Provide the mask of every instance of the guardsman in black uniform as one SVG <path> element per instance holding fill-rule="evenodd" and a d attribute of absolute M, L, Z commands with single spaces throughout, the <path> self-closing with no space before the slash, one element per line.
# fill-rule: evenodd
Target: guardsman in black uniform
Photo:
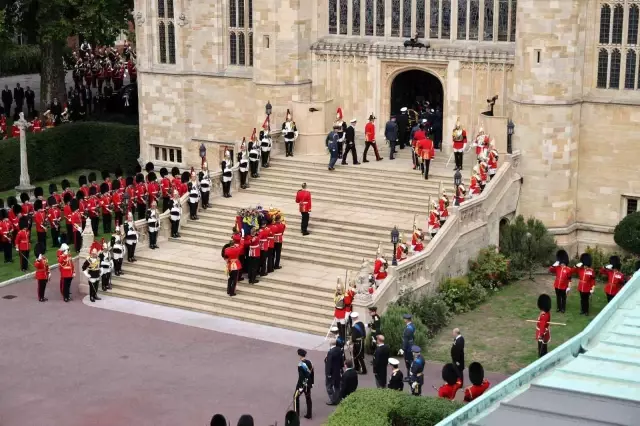
<path fill-rule="evenodd" d="M 286 116 L 286 121 L 282 125 L 282 133 L 284 138 L 285 144 L 286 157 L 293 156 L 293 147 L 294 143 L 298 136 L 298 131 L 295 122 L 292 121 L 292 116 L 290 111 L 288 108 Z"/>
<path fill-rule="evenodd" d="M 314 382 L 314 372 L 312 363 L 306 359 L 307 352 L 303 349 L 298 349 L 297 353 L 300 358 L 297 369 L 298 369 L 298 380 L 296 385 L 296 389 L 294 393 L 294 409 L 299 417 L 300 411 L 299 400 L 302 393 L 304 393 L 306 402 L 307 412 L 304 417 L 308 419 L 312 419 L 312 407 L 311 392 Z"/>
<path fill-rule="evenodd" d="M 391 377 L 388 383 L 387 388 L 389 389 L 403 391 L 404 385 L 403 374 L 399 367 L 399 361 L 394 358 L 389 358 L 388 362 L 392 369 Z"/>
<path fill-rule="evenodd" d="M 377 307 L 369 307 L 369 311 L 371 318 L 371 320 L 367 326 L 371 330 L 372 344 L 372 349 L 375 349 L 377 343 L 376 339 L 378 335 L 382 334 L 382 329 L 380 316 L 377 313 Z"/>
<path fill-rule="evenodd" d="M 111 247 L 103 238 L 102 251 L 99 255 L 101 274 L 102 291 L 105 292 L 111 289 L 111 274 L 113 270 L 114 264 L 112 257 L 111 251 Z"/>
<path fill-rule="evenodd" d="M 102 300 L 97 294 L 98 285 L 100 281 L 102 272 L 100 265 L 100 261 L 98 257 L 97 249 L 93 248 L 90 252 L 90 257 L 86 260 L 82 266 L 82 269 L 89 282 L 90 298 L 91 303 L 96 301 L 94 300 Z"/>
<path fill-rule="evenodd" d="M 146 219 L 148 228 L 149 242 L 149 248 L 154 249 L 159 248 L 157 245 L 157 240 L 160 227 L 160 221 L 159 214 L 157 210 L 157 202 L 153 201 L 150 208 L 146 213 Z"/>
<path fill-rule="evenodd" d="M 350 125 L 346 128 L 345 133 L 345 149 L 342 158 L 341 165 L 348 165 L 347 160 L 348 153 L 351 152 L 353 164 L 356 165 L 360 164 L 357 159 L 357 155 L 355 141 L 355 126 L 357 122 L 355 118 L 350 121 Z"/>
<path fill-rule="evenodd" d="M 187 184 L 187 186 L 189 197 L 188 201 L 190 213 L 190 220 L 198 220 L 197 214 L 200 197 L 200 191 L 198 185 L 197 177 L 193 173 L 189 182 L 188 180 L 189 176 L 188 172 L 183 172 L 182 178 L 182 182 Z"/>
<path fill-rule="evenodd" d="M 201 202 L 202 208 L 206 210 L 209 206 L 210 208 L 209 200 L 211 185 L 211 180 L 209 174 L 207 163 L 205 162 L 203 166 L 203 171 L 199 172 L 198 176 L 201 194 Z"/>
<path fill-rule="evenodd" d="M 257 142 L 254 141 L 249 143 L 249 157 L 251 176 L 253 178 L 259 178 L 258 170 L 260 155 L 260 151 L 259 146 Z"/>
<path fill-rule="evenodd" d="M 358 312 L 351 312 L 350 317 L 353 322 L 351 329 L 351 336 L 353 347 L 354 369 L 360 374 L 367 374 L 366 364 L 364 359 L 365 351 L 366 330 L 364 324 L 360 321 Z"/>
<path fill-rule="evenodd" d="M 221 164 L 222 176 L 223 196 L 226 198 L 231 198 L 231 183 L 233 178 L 232 165 L 230 161 L 223 161 Z"/>
<path fill-rule="evenodd" d="M 237 159 L 238 157 L 239 168 L 241 187 L 242 189 L 246 189 L 248 187 L 247 183 L 247 179 L 249 170 L 249 159 L 244 151 L 237 154 Z"/>

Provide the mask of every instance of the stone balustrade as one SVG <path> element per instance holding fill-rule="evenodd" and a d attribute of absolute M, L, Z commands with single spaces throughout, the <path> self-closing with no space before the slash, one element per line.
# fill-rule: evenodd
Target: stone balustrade
<path fill-rule="evenodd" d="M 480 196 L 464 202 L 461 206 L 449 208 L 449 217 L 438 233 L 426 246 L 424 250 L 389 268 L 388 276 L 373 294 L 357 294 L 354 301 L 354 310 L 362 315 L 365 323 L 369 320 L 368 307 L 377 306 L 379 314 L 405 291 L 416 291 L 422 294 L 435 293 L 439 284 L 446 278 L 463 275 L 468 271 L 468 261 L 476 256 L 481 249 L 491 245 L 498 245 L 500 219 L 515 214 L 522 179 L 518 173 L 519 151 L 511 155 L 507 155 L 505 161 Z"/>

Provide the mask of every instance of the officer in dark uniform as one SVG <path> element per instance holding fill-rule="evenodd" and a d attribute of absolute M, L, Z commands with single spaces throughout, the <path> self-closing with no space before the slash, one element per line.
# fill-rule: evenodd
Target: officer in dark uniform
<path fill-rule="evenodd" d="M 391 365 L 392 369 L 391 377 L 387 386 L 388 389 L 403 391 L 404 385 L 403 374 L 399 367 L 399 361 L 394 358 L 389 358 L 389 365 Z"/>
<path fill-rule="evenodd" d="M 410 371 L 411 365 L 413 361 L 413 357 L 411 351 L 414 344 L 415 332 L 415 326 L 412 322 L 412 314 L 406 314 L 402 316 L 406 325 L 405 329 L 403 333 L 403 340 L 402 351 L 404 355 L 405 363 L 407 370 L 407 376 L 410 376 Z"/>
<path fill-rule="evenodd" d="M 358 374 L 367 374 L 366 364 L 364 359 L 366 332 L 365 326 L 359 319 L 359 314 L 356 312 L 351 312 L 350 317 L 353 322 L 351 329 L 351 336 L 353 347 L 353 353 L 354 367 Z"/>
<path fill-rule="evenodd" d="M 415 345 L 411 349 L 413 360 L 410 370 L 409 381 L 412 395 L 416 396 L 420 396 L 422 391 L 422 387 L 424 383 L 424 378 L 423 373 L 425 365 L 425 361 L 421 354 L 421 348 Z"/>
<path fill-rule="evenodd" d="M 300 358 L 297 369 L 298 371 L 298 380 L 296 385 L 296 389 L 294 393 L 294 409 L 299 417 L 300 413 L 300 409 L 299 402 L 301 394 L 304 393 L 306 402 L 307 412 L 304 417 L 308 419 L 312 419 L 312 410 L 311 389 L 314 383 L 314 372 L 312 363 L 306 359 L 307 352 L 303 349 L 298 349 L 297 353 Z"/>
<path fill-rule="evenodd" d="M 380 316 L 377 313 L 377 307 L 369 307 L 369 313 L 371 317 L 371 321 L 367 325 L 371 332 L 372 339 L 371 344 L 372 349 L 375 349 L 377 342 L 376 340 L 378 335 L 382 334 L 382 329 Z"/>

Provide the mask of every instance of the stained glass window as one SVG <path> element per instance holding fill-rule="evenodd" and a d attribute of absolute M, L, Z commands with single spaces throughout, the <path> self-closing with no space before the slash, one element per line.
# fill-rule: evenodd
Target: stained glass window
<path fill-rule="evenodd" d="M 441 37 L 444 39 L 450 38 L 451 18 L 451 0 L 442 0 L 442 22 Z"/>
<path fill-rule="evenodd" d="M 625 78 L 625 84 L 624 89 L 634 89 L 635 80 L 636 60 L 636 52 L 632 49 L 628 49 L 626 57 Z"/>
<path fill-rule="evenodd" d="M 236 27 L 237 25 L 237 11 L 236 0 L 229 0 L 229 26 L 232 27 Z"/>
<path fill-rule="evenodd" d="M 639 13 L 639 9 L 638 5 L 631 5 L 629 9 L 628 27 L 627 38 L 627 44 L 633 44 L 633 45 L 637 44 L 638 38 Z"/>
<path fill-rule="evenodd" d="M 158 17 L 160 18 L 164 18 L 165 16 L 165 1 L 163 0 L 158 0 Z"/>
<path fill-rule="evenodd" d="M 365 36 L 374 36 L 374 0 L 366 0 L 365 7 Z"/>
<path fill-rule="evenodd" d="M 253 0 L 229 0 L 230 15 L 235 14 L 238 16 L 231 21 L 236 23 L 229 30 L 229 64 L 240 66 L 253 66 L 253 37 L 250 31 L 253 23 L 253 12 L 252 8 L 253 4 Z"/>
<path fill-rule="evenodd" d="M 605 44 L 609 43 L 610 32 L 610 28 L 611 10 L 609 5 L 605 4 L 601 6 L 600 28 L 600 32 L 599 41 L 601 44 Z"/>
<path fill-rule="evenodd" d="M 245 65 L 245 40 L 244 33 L 239 33 L 238 36 L 238 65 L 242 65 L 241 66 Z"/>
<path fill-rule="evenodd" d="M 248 0 L 249 16 L 249 28 L 253 28 L 253 20 L 252 5 L 252 1 L 254 0 Z"/>
<path fill-rule="evenodd" d="M 172 19 L 174 18 L 174 9 L 173 0 L 166 0 L 167 2 L 167 18 Z"/>
<path fill-rule="evenodd" d="M 411 0 L 403 0 L 403 18 L 402 36 L 408 38 L 414 36 L 411 34 L 412 18 L 411 14 L 412 12 L 412 4 Z"/>
<path fill-rule="evenodd" d="M 347 17 L 348 11 L 348 0 L 339 0 L 340 13 L 339 17 L 340 25 L 340 34 L 343 35 L 347 35 L 348 31 L 348 15 Z"/>
<path fill-rule="evenodd" d="M 457 36 L 459 40 L 466 40 L 467 34 L 467 8 L 468 0 L 458 0 L 458 19 L 457 32 Z"/>
<path fill-rule="evenodd" d="M 229 63 L 232 65 L 237 65 L 237 43 L 236 34 L 232 32 L 230 34 L 230 59 Z"/>
<path fill-rule="evenodd" d="M 167 61 L 166 42 L 166 38 L 165 27 L 164 22 L 160 22 L 158 25 L 159 41 L 159 51 L 160 63 L 166 63 Z"/>
<path fill-rule="evenodd" d="M 597 85 L 598 88 L 606 88 L 607 86 L 608 57 L 608 53 L 606 49 L 600 49 L 598 57 Z"/>
<path fill-rule="evenodd" d="M 516 32 L 517 10 L 517 0 L 512 0 L 511 7 L 511 19 L 510 36 L 510 40 L 508 41 L 514 42 L 516 38 Z"/>
<path fill-rule="evenodd" d="M 478 40 L 479 22 L 479 9 L 480 7 L 479 0 L 470 0 L 469 19 L 469 40 Z"/>
<path fill-rule="evenodd" d="M 619 4 L 615 6 L 613 16 L 612 39 L 611 43 L 616 44 L 621 44 L 622 40 L 623 18 L 624 10 L 622 5 Z"/>
<path fill-rule="evenodd" d="M 171 64 L 175 64 L 176 63 L 175 40 L 175 28 L 173 22 L 169 22 L 168 25 L 168 47 L 169 61 L 167 61 Z"/>
<path fill-rule="evenodd" d="M 418 38 L 425 38 L 425 4 L 426 0 L 416 0 L 416 30 Z"/>
<path fill-rule="evenodd" d="M 377 0 L 376 11 L 376 36 L 384 36 L 385 24 L 385 0 Z"/>
<path fill-rule="evenodd" d="M 484 0 L 484 19 L 483 40 L 488 41 L 493 41 L 493 15 L 494 0 Z"/>
<path fill-rule="evenodd" d="M 391 36 L 399 37 L 400 33 L 400 0 L 392 0 L 392 4 L 391 27 Z"/>
<path fill-rule="evenodd" d="M 498 21 L 498 41 L 508 41 L 508 22 L 509 16 L 508 12 L 509 12 L 508 6 L 509 0 L 499 0 Z"/>
<path fill-rule="evenodd" d="M 245 26 L 244 19 L 245 21 L 244 12 L 245 12 L 244 5 L 244 1 L 246 0 L 237 0 L 238 2 L 238 27 L 243 27 Z"/>
<path fill-rule="evenodd" d="M 355 35 L 359 35 L 360 33 L 360 1 L 362 0 L 352 0 L 352 34 Z"/>
<path fill-rule="evenodd" d="M 174 19 L 174 0 L 158 0 L 158 33 L 159 51 L 158 62 L 164 64 L 176 64 L 176 47 Z"/>
<path fill-rule="evenodd" d="M 620 74 L 621 58 L 621 54 L 619 49 L 614 49 L 611 53 L 611 62 L 609 82 L 609 89 L 619 89 Z"/>
<path fill-rule="evenodd" d="M 430 0 L 430 27 L 429 38 L 439 38 L 439 28 L 440 4 L 439 0 Z"/>
<path fill-rule="evenodd" d="M 253 66 L 253 33 L 250 33 L 249 36 L 249 65 L 252 66 Z"/>
<path fill-rule="evenodd" d="M 337 34 L 337 0 L 329 0 L 329 33 L 332 34 Z"/>

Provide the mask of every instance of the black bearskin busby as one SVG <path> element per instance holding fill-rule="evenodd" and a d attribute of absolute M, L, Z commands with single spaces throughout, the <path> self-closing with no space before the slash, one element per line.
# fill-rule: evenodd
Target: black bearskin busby
<path fill-rule="evenodd" d="M 100 192 L 103 194 L 107 193 L 109 190 L 109 185 L 105 182 L 103 182 L 100 186 Z"/>
<path fill-rule="evenodd" d="M 81 187 L 87 184 L 87 177 L 85 175 L 81 175 L 79 178 L 78 183 L 79 181 L 79 186 L 81 186 Z"/>
<path fill-rule="evenodd" d="M 198 179 L 201 180 L 204 178 L 204 171 L 203 173 L 202 171 L 198 173 Z"/>
<path fill-rule="evenodd" d="M 34 255 L 36 259 L 42 254 L 43 256 L 45 253 L 45 252 L 44 248 L 41 243 L 37 243 L 34 248 Z"/>
<path fill-rule="evenodd" d="M 49 196 L 47 200 L 47 205 L 50 207 L 52 207 L 56 205 L 57 203 L 57 201 L 55 197 L 53 196 Z"/>
<path fill-rule="evenodd" d="M 186 171 L 182 173 L 181 178 L 181 182 L 184 183 L 188 183 L 190 179 L 190 173 L 187 171 Z"/>
<path fill-rule="evenodd" d="M 254 426 L 254 420 L 252 416 L 247 414 L 245 414 L 240 417 L 238 421 L 237 426 Z"/>
<path fill-rule="evenodd" d="M 79 190 L 78 192 L 77 190 L 76 196 L 76 200 L 83 200 L 85 198 L 84 193 L 84 192 Z"/>
<path fill-rule="evenodd" d="M 133 185 L 134 181 L 134 178 L 132 176 L 128 176 L 126 179 L 126 185 L 129 186 Z"/>
<path fill-rule="evenodd" d="M 7 218 L 8 217 L 8 213 L 6 209 L 2 208 L 0 208 L 0 220 L 3 220 Z"/>
<path fill-rule="evenodd" d="M 123 176 L 123 171 L 121 167 L 119 166 L 115 169 L 114 173 L 117 178 L 119 178 Z"/>
<path fill-rule="evenodd" d="M 0 210 L 4 209 L 5 205 L 4 204 L 4 200 L 2 199 L 0 199 Z"/>
<path fill-rule="evenodd" d="M 8 208 L 12 208 L 13 206 L 18 204 L 15 196 L 11 196 L 7 198 L 7 206 Z"/>
<path fill-rule="evenodd" d="M 215 414 L 212 418 L 210 424 L 210 426 L 228 426 L 228 424 L 226 418 L 221 414 Z"/>
<path fill-rule="evenodd" d="M 592 267 L 592 258 L 591 254 L 587 253 L 583 253 L 580 257 L 580 263 L 581 263 L 586 267 Z"/>
<path fill-rule="evenodd" d="M 136 183 L 143 183 L 144 181 L 144 177 L 141 173 L 137 173 L 135 179 Z"/>
<path fill-rule="evenodd" d="M 90 172 L 88 176 L 88 181 L 92 183 L 95 182 L 96 182 L 97 178 L 96 173 L 94 172 Z"/>
<path fill-rule="evenodd" d="M 142 168 L 139 164 L 135 166 L 135 174 L 141 173 L 142 172 Z"/>
<path fill-rule="evenodd" d="M 28 194 L 23 192 L 23 193 L 20 194 L 20 199 L 22 203 L 24 203 L 28 202 L 30 198 Z"/>
<path fill-rule="evenodd" d="M 174 166 L 171 170 L 171 175 L 174 177 L 180 175 L 180 171 L 179 168 Z"/>
<path fill-rule="evenodd" d="M 285 418 L 285 426 L 300 426 L 300 422 L 299 417 L 295 411 L 291 410 L 286 413 Z"/>
<path fill-rule="evenodd" d="M 36 187 L 34 190 L 34 195 L 36 198 L 43 197 L 44 195 L 44 191 L 42 187 Z"/>
<path fill-rule="evenodd" d="M 617 270 L 619 271 L 621 268 L 621 262 L 619 256 L 614 256 L 616 255 L 609 257 L 609 264 L 613 265 L 612 266 L 612 269 Z"/>
<path fill-rule="evenodd" d="M 103 180 L 105 180 L 109 178 L 110 178 L 110 172 L 106 170 L 103 170 L 101 174 Z"/>
<path fill-rule="evenodd" d="M 91 186 L 89 189 L 89 195 L 92 196 L 96 195 L 97 194 L 97 190 L 95 186 Z"/>
<path fill-rule="evenodd" d="M 155 172 L 151 171 L 147 176 L 147 178 L 149 182 L 153 182 L 157 180 L 157 176 L 156 176 Z"/>
<path fill-rule="evenodd" d="M 119 190 L 120 188 L 120 181 L 118 180 L 114 180 L 111 187 L 113 191 Z"/>
<path fill-rule="evenodd" d="M 166 167 L 162 167 L 160 170 L 160 176 L 163 178 L 167 176 L 168 175 L 168 171 Z"/>
<path fill-rule="evenodd" d="M 541 294 L 538 299 L 537 304 L 538 308 L 542 311 L 547 313 L 551 310 L 551 306 L 552 302 L 550 296 L 546 294 Z"/>
<path fill-rule="evenodd" d="M 78 199 L 75 199 L 71 200 L 70 206 L 73 212 L 77 211 L 79 208 L 79 201 Z"/>
<path fill-rule="evenodd" d="M 28 218 L 26 216 L 22 216 L 19 220 L 19 229 L 22 230 L 28 228 L 29 222 Z"/>
<path fill-rule="evenodd" d="M 69 203 L 72 199 L 73 197 L 71 193 L 67 192 L 63 195 L 63 200 L 65 204 Z"/>
<path fill-rule="evenodd" d="M 484 370 L 481 364 L 477 362 L 472 362 L 469 366 L 469 372 L 468 370 L 470 380 L 474 385 L 479 386 L 481 385 L 484 379 Z"/>
<path fill-rule="evenodd" d="M 259 133 L 259 140 L 262 140 L 264 137 L 264 132 L 265 134 L 264 130 L 261 130 Z"/>
<path fill-rule="evenodd" d="M 562 249 L 557 251 L 556 256 L 556 261 L 565 266 L 569 264 L 569 258 L 568 254 L 564 249 L 563 251 Z"/>
<path fill-rule="evenodd" d="M 50 195 L 55 194 L 53 193 L 57 192 L 57 185 L 54 183 L 50 183 L 49 186 L 49 191 Z"/>
<path fill-rule="evenodd" d="M 15 204 L 12 206 L 12 210 L 15 216 L 17 216 L 21 214 L 22 210 L 21 206 L 19 204 Z"/>
<path fill-rule="evenodd" d="M 443 366 L 442 371 L 442 378 L 446 383 L 450 385 L 454 385 L 458 379 L 458 373 L 456 368 L 452 363 L 448 363 Z"/>
<path fill-rule="evenodd" d="M 39 200 L 35 200 L 34 205 L 34 210 L 37 211 L 41 210 L 43 206 L 42 200 L 38 199 Z"/>
<path fill-rule="evenodd" d="M 154 164 L 151 162 L 147 162 L 145 166 L 145 171 L 148 173 L 154 170 Z"/>
<path fill-rule="evenodd" d="M 67 179 L 63 179 L 61 183 L 61 186 L 63 191 L 69 188 L 70 188 L 70 184 L 68 180 Z"/>

